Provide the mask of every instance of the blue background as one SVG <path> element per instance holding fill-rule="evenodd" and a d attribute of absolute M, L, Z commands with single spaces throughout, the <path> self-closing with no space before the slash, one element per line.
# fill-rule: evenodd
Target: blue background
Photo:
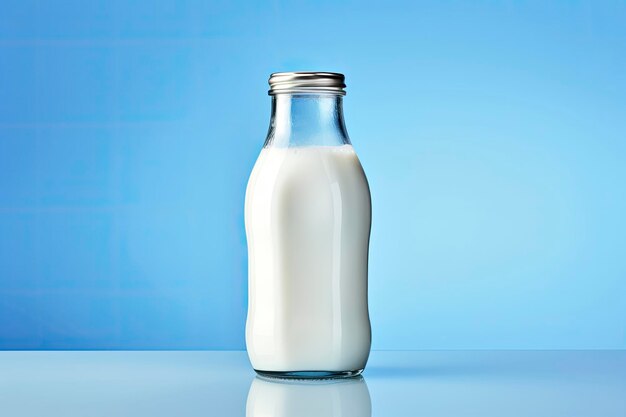
<path fill-rule="evenodd" d="M 347 75 L 346 121 L 354 145 L 368 174 L 373 196 L 370 297 L 375 349 L 532 348 L 626 348 L 626 5 L 622 2 L 365 2 L 49 1 L 3 1 L 0 5 L 0 349 L 179 348 L 243 349 L 246 306 L 246 251 L 243 218 L 244 187 L 267 130 L 270 108 L 266 80 L 271 71 L 326 70 L 343 72 Z"/>

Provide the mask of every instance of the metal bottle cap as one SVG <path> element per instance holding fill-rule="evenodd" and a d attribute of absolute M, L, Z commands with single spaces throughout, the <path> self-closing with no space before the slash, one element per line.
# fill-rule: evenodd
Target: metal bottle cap
<path fill-rule="evenodd" d="M 269 81 L 270 89 L 268 94 L 273 95 L 283 93 L 287 94 L 304 93 L 329 93 L 341 95 L 345 95 L 345 76 L 339 73 L 325 72 L 281 72 L 271 74 Z"/>

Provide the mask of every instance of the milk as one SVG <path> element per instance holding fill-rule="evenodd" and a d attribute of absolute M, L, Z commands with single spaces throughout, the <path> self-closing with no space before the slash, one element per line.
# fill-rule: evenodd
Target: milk
<path fill-rule="evenodd" d="M 246 193 L 245 218 L 249 258 L 249 305 L 246 333 L 247 350 L 254 369 L 261 371 L 289 372 L 300 371 L 361 371 L 368 359 L 371 337 L 367 301 L 367 264 L 371 214 L 370 194 L 365 174 L 351 145 L 334 146 L 267 147 L 262 150 L 250 177 Z"/>

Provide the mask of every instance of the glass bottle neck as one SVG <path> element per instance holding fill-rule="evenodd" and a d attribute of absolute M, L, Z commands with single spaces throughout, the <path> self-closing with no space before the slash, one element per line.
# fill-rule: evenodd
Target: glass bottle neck
<path fill-rule="evenodd" d="M 342 96 L 333 94 L 277 94 L 272 97 L 272 110 L 270 127 L 264 147 L 330 146 L 339 146 L 350 143 L 343 117 Z"/>

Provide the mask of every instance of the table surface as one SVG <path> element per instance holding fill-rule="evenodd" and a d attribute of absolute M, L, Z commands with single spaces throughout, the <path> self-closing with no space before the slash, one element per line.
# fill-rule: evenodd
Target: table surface
<path fill-rule="evenodd" d="M 0 352 L 0 416 L 252 416 L 265 417 L 348 416 L 352 417 L 431 416 L 619 416 L 626 417 L 626 351 L 373 351 L 363 378 L 346 381 L 299 383 L 272 382 L 258 378 L 251 369 L 245 352 L 201 351 L 186 352 L 158 351 L 93 351 L 19 352 Z"/>

